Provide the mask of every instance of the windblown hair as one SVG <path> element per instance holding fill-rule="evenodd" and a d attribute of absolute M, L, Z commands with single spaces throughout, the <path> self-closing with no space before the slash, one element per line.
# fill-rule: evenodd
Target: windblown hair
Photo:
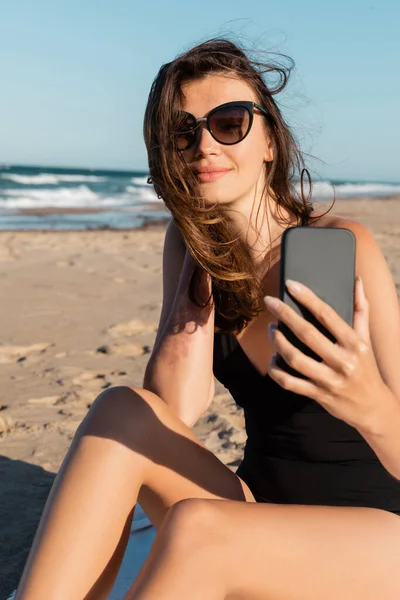
<path fill-rule="evenodd" d="M 289 66 L 277 63 L 263 63 L 252 59 L 236 44 L 226 39 L 211 39 L 192 48 L 161 67 L 151 87 L 144 118 L 144 136 L 147 149 L 150 174 L 149 181 L 172 215 L 183 236 L 187 248 L 196 263 L 211 275 L 212 281 L 212 297 L 215 307 L 215 325 L 218 330 L 239 333 L 264 307 L 261 283 L 256 274 L 249 249 L 240 238 L 233 239 L 226 212 L 221 205 L 207 205 L 200 192 L 197 179 L 185 162 L 180 152 L 174 151 L 173 134 L 174 116 L 183 103 L 182 85 L 200 79 L 210 74 L 224 74 L 241 78 L 254 90 L 259 103 L 268 113 L 267 126 L 274 148 L 274 161 L 265 164 L 266 173 L 263 197 L 267 198 L 266 191 L 271 190 L 279 213 L 279 207 L 284 207 L 299 220 L 305 217 L 309 218 L 313 208 L 311 201 L 311 179 L 295 140 L 273 97 L 285 88 L 295 62 L 285 55 L 278 55 L 289 62 Z M 190 286 L 190 300 L 199 306 L 205 306 L 211 302 L 211 296 L 206 304 L 200 301 L 198 293 L 199 271 L 195 269 Z M 309 196 L 304 195 L 304 176 L 306 172 L 310 186 Z M 278 82 L 272 86 L 267 86 L 266 77 L 272 75 Z M 294 186 L 300 175 L 300 195 Z"/>

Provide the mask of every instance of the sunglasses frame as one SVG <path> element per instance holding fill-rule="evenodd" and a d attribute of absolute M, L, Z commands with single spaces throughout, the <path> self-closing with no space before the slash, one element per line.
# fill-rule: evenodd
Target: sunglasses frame
<path fill-rule="evenodd" d="M 254 115 L 254 108 L 256 108 L 262 112 L 264 116 L 269 116 L 268 112 L 258 104 L 252 101 L 229 101 L 231 102 L 224 103 L 212 109 L 204 117 L 198 118 L 186 111 L 182 111 L 191 117 L 196 124 L 190 131 L 197 132 L 201 123 L 205 122 L 207 129 L 213 138 L 219 143 L 223 145 L 234 145 L 244 140 L 250 132 L 252 127 Z M 244 107 L 249 112 L 249 123 L 247 131 L 243 137 L 240 140 L 232 142 L 221 142 L 214 134 L 210 125 L 210 120 L 214 113 L 223 108 L 232 107 L 235 106 Z M 184 152 L 192 148 L 196 137 L 194 134 L 192 143 L 183 150 L 177 149 L 177 151 Z"/>

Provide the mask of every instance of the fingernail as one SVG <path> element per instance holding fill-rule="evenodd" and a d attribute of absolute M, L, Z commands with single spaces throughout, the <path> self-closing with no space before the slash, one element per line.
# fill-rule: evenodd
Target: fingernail
<path fill-rule="evenodd" d="M 358 280 L 361 286 L 363 292 L 365 295 L 363 281 L 361 277 L 362 276 L 356 275 L 356 278 L 354 279 Z"/>
<path fill-rule="evenodd" d="M 275 354 L 274 353 L 271 357 L 269 365 L 269 367 L 273 367 L 277 365 L 277 355 Z"/>
<path fill-rule="evenodd" d="M 277 308 L 279 305 L 280 301 L 278 298 L 270 296 L 265 296 L 264 299 L 265 302 L 268 307 L 273 308 Z"/>
<path fill-rule="evenodd" d="M 300 292 L 302 289 L 302 287 L 300 283 L 299 282 L 288 279 L 285 281 L 286 285 L 290 290 Z"/>
<path fill-rule="evenodd" d="M 272 340 L 274 336 L 274 333 L 277 328 L 277 326 L 273 323 L 269 323 L 268 326 L 268 334 L 270 339 Z"/>

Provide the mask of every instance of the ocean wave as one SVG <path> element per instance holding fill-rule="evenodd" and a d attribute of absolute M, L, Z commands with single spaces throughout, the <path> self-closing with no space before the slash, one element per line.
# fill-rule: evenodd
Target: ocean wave
<path fill-rule="evenodd" d="M 28 176 L 29 175 L 3 174 L 0 177 L 2 179 L 6 179 L 18 184 L 27 185 L 57 185 L 61 182 L 105 182 L 108 178 L 100 176 L 78 175 L 56 175 L 43 173 L 45 174 L 41 174 Z"/>
<path fill-rule="evenodd" d="M 139 200 L 146 202 L 160 202 L 155 192 L 153 187 L 144 188 L 140 188 L 132 186 L 126 186 L 126 192 L 134 194 Z"/>
<path fill-rule="evenodd" d="M 340 185 L 336 188 L 342 197 L 361 195 L 370 197 L 371 196 L 386 196 L 398 194 L 400 193 L 400 185 L 390 184 L 356 184 L 349 183 Z"/>
<path fill-rule="evenodd" d="M 146 211 L 146 204 L 152 211 L 154 204 L 160 202 L 152 185 L 147 184 L 147 177 L 138 172 L 137 176 L 119 174 L 113 177 L 101 172 L 97 174 L 55 174 L 44 172 L 28 175 L 26 173 L 0 174 L 0 183 L 7 188 L 0 187 L 0 209 L 4 212 L 27 208 L 83 208 L 131 207 Z M 368 182 L 355 182 L 320 180 L 313 184 L 312 200 L 316 202 L 330 202 L 334 197 L 341 198 L 380 197 L 400 195 L 400 184 Z M 307 185 L 304 191 L 307 195 Z"/>
<path fill-rule="evenodd" d="M 37 190 L 33 189 L 21 190 L 3 190 L 3 197 L 0 197 L 0 207 L 11 209 L 53 207 L 66 208 L 83 207 L 99 208 L 107 206 L 122 206 L 132 204 L 132 196 L 128 197 L 121 194 L 116 197 L 108 196 L 102 196 L 94 192 L 84 185 L 74 188 L 61 188 L 53 190 Z"/>
<path fill-rule="evenodd" d="M 131 183 L 133 183 L 138 186 L 145 186 L 149 185 L 147 182 L 148 176 L 144 176 L 146 177 L 132 177 L 131 179 Z"/>
<path fill-rule="evenodd" d="M 388 196 L 400 194 L 400 184 L 364 183 L 343 183 L 337 184 L 327 181 L 318 181 L 313 184 L 313 199 L 334 199 L 334 191 L 337 198 L 377 197 Z M 297 189 L 300 190 L 300 185 L 297 183 Z M 307 194 L 307 185 L 304 190 Z"/>

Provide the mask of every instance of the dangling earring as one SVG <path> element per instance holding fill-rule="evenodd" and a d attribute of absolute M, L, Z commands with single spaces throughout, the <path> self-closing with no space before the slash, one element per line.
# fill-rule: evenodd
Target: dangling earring
<path fill-rule="evenodd" d="M 151 175 L 149 175 L 147 179 L 147 184 L 152 185 L 153 185 L 153 181 Z M 156 193 L 157 197 L 157 198 L 161 200 L 162 198 L 162 196 Z"/>

